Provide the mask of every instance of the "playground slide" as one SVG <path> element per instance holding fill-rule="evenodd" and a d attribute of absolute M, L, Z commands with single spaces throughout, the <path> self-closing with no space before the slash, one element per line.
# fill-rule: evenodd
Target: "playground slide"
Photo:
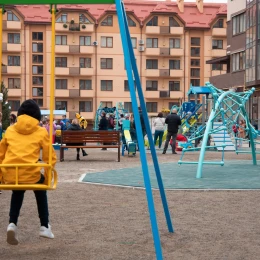
<path fill-rule="evenodd" d="M 198 120 L 199 119 L 203 116 L 202 115 L 201 113 L 198 117 L 197 119 L 194 115 L 191 119 L 190 118 L 188 125 L 190 126 L 185 125 L 184 124 L 183 129 L 182 133 L 184 134 L 188 132 L 189 132 L 190 127 L 192 127 Z"/>

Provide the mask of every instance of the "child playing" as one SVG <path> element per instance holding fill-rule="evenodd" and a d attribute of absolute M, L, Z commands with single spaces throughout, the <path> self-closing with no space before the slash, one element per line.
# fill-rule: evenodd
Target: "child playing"
<path fill-rule="evenodd" d="M 39 122 L 41 119 L 41 113 L 39 107 L 36 102 L 30 99 L 23 102 L 18 111 L 17 123 L 7 128 L 5 135 L 0 144 L 0 164 L 8 164 L 37 163 L 40 155 L 40 150 L 42 147 L 42 157 L 44 162 L 48 163 L 49 153 L 49 138 L 48 133 L 45 128 L 39 126 Z M 11 199 L 9 224 L 7 230 L 7 242 L 12 245 L 18 245 L 17 226 L 18 218 L 23 201 L 25 190 L 13 190 Z M 39 235 L 46 238 L 54 238 L 49 221 L 49 214 L 48 209 L 47 194 L 46 190 L 34 190 L 41 225 Z M 19 184 L 27 184 L 44 183 L 45 178 L 40 171 L 41 167 L 23 167 L 19 169 Z M 2 181 L 7 184 L 15 184 L 15 168 L 1 168 L 0 175 L 2 174 Z M 56 162 L 56 155 L 53 149 L 52 156 L 52 166 L 54 166 Z"/>

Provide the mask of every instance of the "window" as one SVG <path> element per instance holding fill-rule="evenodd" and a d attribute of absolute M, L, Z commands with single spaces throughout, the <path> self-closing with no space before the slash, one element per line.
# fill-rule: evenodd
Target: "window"
<path fill-rule="evenodd" d="M 32 76 L 34 77 L 32 77 L 33 81 L 33 85 L 43 85 L 43 77 Z"/>
<path fill-rule="evenodd" d="M 34 75 L 37 74 L 43 75 L 43 66 L 34 66 L 36 65 L 32 66 L 32 72 Z"/>
<path fill-rule="evenodd" d="M 180 60 L 170 60 L 169 63 L 169 69 L 172 70 L 179 70 L 180 68 Z"/>
<path fill-rule="evenodd" d="M 196 66 L 194 67 L 200 66 L 200 59 L 191 59 L 191 66 Z"/>
<path fill-rule="evenodd" d="M 79 86 L 80 90 L 91 90 L 92 88 L 92 81 L 90 80 L 79 80 Z"/>
<path fill-rule="evenodd" d="M 157 112 L 157 102 L 146 102 L 146 106 L 147 112 Z"/>
<path fill-rule="evenodd" d="M 35 40 L 42 41 L 43 39 L 43 32 L 32 32 L 32 39 Z"/>
<path fill-rule="evenodd" d="M 20 66 L 20 56 L 8 56 L 8 66 Z"/>
<path fill-rule="evenodd" d="M 191 46 L 200 46 L 200 38 L 195 37 L 191 37 Z"/>
<path fill-rule="evenodd" d="M 113 59 L 111 58 L 102 58 L 100 59 L 101 63 L 101 69 L 112 69 L 113 65 Z"/>
<path fill-rule="evenodd" d="M 124 102 L 124 109 L 128 111 L 128 113 L 132 113 L 133 112 L 132 107 L 132 102 Z"/>
<path fill-rule="evenodd" d="M 128 80 L 124 80 L 124 91 L 130 91 L 129 87 Z M 134 86 L 136 90 L 136 84 L 134 80 Z"/>
<path fill-rule="evenodd" d="M 43 55 L 32 55 L 32 62 L 35 63 L 43 63 Z"/>
<path fill-rule="evenodd" d="M 233 73 L 235 71 L 244 70 L 245 68 L 245 52 L 241 52 L 233 54 L 232 55 L 232 69 Z"/>
<path fill-rule="evenodd" d="M 200 86 L 200 79 L 191 79 L 191 81 L 190 81 L 193 87 L 194 86 Z"/>
<path fill-rule="evenodd" d="M 223 70 L 223 64 L 212 64 L 212 70 Z"/>
<path fill-rule="evenodd" d="M 80 58 L 79 60 L 80 68 L 91 68 L 91 58 Z"/>
<path fill-rule="evenodd" d="M 67 36 L 65 35 L 56 35 L 55 40 L 55 44 L 58 45 L 67 45 Z"/>
<path fill-rule="evenodd" d="M 128 26 L 131 27 L 136 27 L 136 23 L 128 16 L 127 15 Z"/>
<path fill-rule="evenodd" d="M 146 81 L 146 91 L 157 91 L 158 89 L 158 81 Z"/>
<path fill-rule="evenodd" d="M 180 81 L 169 81 L 169 91 L 180 91 Z"/>
<path fill-rule="evenodd" d="M 158 26 L 158 16 L 154 16 L 146 25 L 147 26 Z"/>
<path fill-rule="evenodd" d="M 92 105 L 92 101 L 79 101 L 79 112 L 92 112 L 93 110 Z"/>
<path fill-rule="evenodd" d="M 79 22 L 81 23 L 85 23 L 90 24 L 91 23 L 87 17 L 83 14 L 80 14 L 79 17 Z"/>
<path fill-rule="evenodd" d="M 101 80 L 101 91 L 113 91 L 113 81 L 111 80 Z"/>
<path fill-rule="evenodd" d="M 7 11 L 7 21 L 20 21 L 18 17 L 11 11 Z"/>
<path fill-rule="evenodd" d="M 91 37 L 89 36 L 80 36 L 79 41 L 80 39 L 80 46 L 91 46 Z"/>
<path fill-rule="evenodd" d="M 55 60 L 55 67 L 67 67 L 67 57 L 56 57 Z"/>
<path fill-rule="evenodd" d="M 245 31 L 246 27 L 246 14 L 244 13 L 233 17 L 232 19 L 233 35 L 241 33 Z"/>
<path fill-rule="evenodd" d="M 43 88 L 32 88 L 32 96 L 35 97 L 42 97 L 43 95 Z"/>
<path fill-rule="evenodd" d="M 106 48 L 113 48 L 113 37 L 103 37 L 102 35 L 101 40 L 101 47 Z"/>
<path fill-rule="evenodd" d="M 101 22 L 101 26 L 113 26 L 113 16 L 111 15 L 109 15 Z"/>
<path fill-rule="evenodd" d="M 196 47 L 191 47 L 191 56 L 194 57 L 200 56 L 200 48 Z"/>
<path fill-rule="evenodd" d="M 42 107 L 43 105 L 43 99 L 32 99 L 39 105 L 37 106 Z"/>
<path fill-rule="evenodd" d="M 158 60 L 148 59 L 146 61 L 146 69 L 158 69 Z"/>
<path fill-rule="evenodd" d="M 56 22 L 65 23 L 67 22 L 67 14 L 61 14 L 61 16 L 57 18 Z"/>
<path fill-rule="evenodd" d="M 179 23 L 178 23 L 174 17 L 169 17 L 169 26 L 172 27 L 180 27 Z"/>
<path fill-rule="evenodd" d="M 200 69 L 198 68 L 192 68 L 190 69 L 191 77 L 200 77 Z"/>
<path fill-rule="evenodd" d="M 223 49 L 223 40 L 212 40 L 212 49 Z"/>
<path fill-rule="evenodd" d="M 67 101 L 56 101 L 55 104 L 55 109 L 58 110 L 67 110 Z"/>
<path fill-rule="evenodd" d="M 179 107 L 180 105 L 180 103 L 178 102 L 169 102 L 169 104 L 168 108 L 171 110 L 173 106 L 175 106 Z"/>
<path fill-rule="evenodd" d="M 19 44 L 20 44 L 20 33 L 8 33 L 8 43 Z"/>
<path fill-rule="evenodd" d="M 218 19 L 217 21 L 213 26 L 213 28 L 224 28 L 224 19 Z"/>
<path fill-rule="evenodd" d="M 21 87 L 21 79 L 19 78 L 8 78 L 8 88 L 11 89 L 20 89 Z"/>
<path fill-rule="evenodd" d="M 67 89 L 67 79 L 56 79 L 55 81 L 55 85 L 56 89 Z"/>
<path fill-rule="evenodd" d="M 131 37 L 132 46 L 135 50 L 137 47 L 137 38 L 133 37 Z"/>
<path fill-rule="evenodd" d="M 170 48 L 180 48 L 180 39 L 178 38 L 171 38 L 173 39 L 169 39 L 169 44 Z"/>
<path fill-rule="evenodd" d="M 158 38 L 147 38 L 146 41 L 146 47 L 149 48 L 158 48 Z"/>
<path fill-rule="evenodd" d="M 103 109 L 105 107 L 112 108 L 112 106 L 113 106 L 111 101 L 102 101 L 101 100 Z"/>
<path fill-rule="evenodd" d="M 8 102 L 11 108 L 11 111 L 18 111 L 18 110 L 20 106 L 20 100 L 8 100 Z"/>
<path fill-rule="evenodd" d="M 32 43 L 32 52 L 37 52 L 42 53 L 43 51 L 43 44 L 41 43 Z"/>

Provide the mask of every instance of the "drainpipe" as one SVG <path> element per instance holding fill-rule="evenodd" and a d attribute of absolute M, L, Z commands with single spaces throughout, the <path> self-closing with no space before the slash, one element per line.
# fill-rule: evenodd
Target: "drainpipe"
<path fill-rule="evenodd" d="M 184 33 L 184 103 L 186 100 L 186 34 L 187 30 L 185 30 Z"/>
<path fill-rule="evenodd" d="M 95 73 L 94 71 L 95 84 L 94 99 L 94 104 L 95 102 L 94 109 L 95 107 L 94 111 L 97 111 L 97 84 L 98 86 L 97 81 L 97 62 L 98 64 L 97 55 L 97 46 L 94 46 L 95 50 L 94 49 L 95 61 L 95 71 L 94 69 Z M 97 30 L 98 24 L 95 24 L 95 41 L 97 41 Z"/>
<path fill-rule="evenodd" d="M 143 60 L 142 62 L 143 56 L 143 52 L 139 52 L 140 54 L 140 72 L 139 76 L 140 74 L 141 86 L 143 85 L 142 80 L 143 82 L 142 73 L 142 66 Z M 141 31 L 141 38 L 143 41 L 143 25 L 140 25 Z M 145 47 L 145 44 L 144 45 Z"/>
<path fill-rule="evenodd" d="M 24 74 L 23 72 L 24 76 L 24 100 L 26 100 L 27 99 L 26 94 L 26 86 L 27 88 L 26 83 L 27 85 L 26 76 L 27 78 L 26 71 L 27 66 L 26 57 L 26 30 L 27 24 L 24 24 Z"/>

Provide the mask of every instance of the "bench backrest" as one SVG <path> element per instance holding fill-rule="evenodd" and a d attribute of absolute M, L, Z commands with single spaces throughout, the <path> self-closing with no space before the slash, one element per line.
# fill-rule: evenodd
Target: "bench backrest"
<path fill-rule="evenodd" d="M 120 143 L 120 132 L 118 131 L 108 131 L 100 130 L 96 131 L 88 130 L 80 130 L 76 131 L 68 130 L 64 130 L 66 131 L 62 131 L 61 138 L 61 142 L 62 144 L 75 143 L 88 143 L 107 142 L 107 143 L 112 142 L 118 144 Z"/>

